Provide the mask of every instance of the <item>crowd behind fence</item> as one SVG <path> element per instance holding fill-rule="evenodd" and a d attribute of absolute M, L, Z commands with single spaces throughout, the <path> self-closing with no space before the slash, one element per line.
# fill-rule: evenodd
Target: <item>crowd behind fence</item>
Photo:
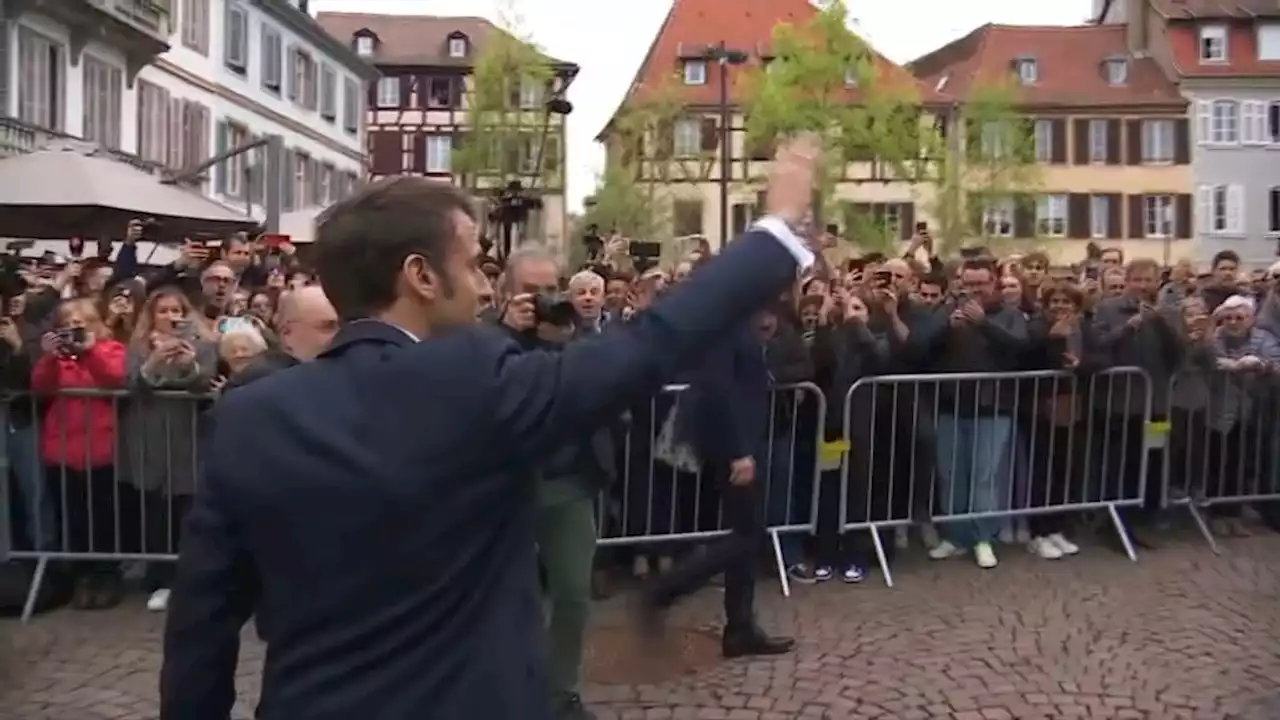
<path fill-rule="evenodd" d="M 855 382 L 844 397 L 829 398 L 812 382 L 780 386 L 773 391 L 768 447 L 757 461 L 759 498 L 784 594 L 790 594 L 786 568 L 806 553 L 805 536 L 812 536 L 813 553 L 828 560 L 863 551 L 879 566 L 886 583 L 892 586 L 887 537 L 911 525 L 932 524 L 971 542 L 987 542 L 1019 521 L 1036 537 L 1066 532 L 1065 516 L 1090 510 L 1105 512 L 1126 555 L 1138 559 L 1125 522 L 1129 510 L 1186 507 L 1210 544 L 1236 521 L 1244 504 L 1280 501 L 1280 382 L 1204 370 L 1181 373 L 1162 392 L 1141 369 L 1125 367 L 1091 373 L 1047 371 L 870 376 Z M 182 518 L 198 488 L 200 439 L 213 398 L 206 395 L 85 389 L 9 397 L 3 405 L 9 430 L 3 454 L 9 466 L 7 534 L 11 557 L 36 561 L 23 618 L 29 618 L 51 562 L 77 573 L 112 572 L 131 559 L 170 567 L 180 548 Z M 671 385 L 647 403 L 630 410 L 616 440 L 617 481 L 598 495 L 597 526 L 600 546 L 645 553 L 726 533 L 719 501 L 722 478 L 711 476 L 674 433 L 684 386 Z"/>

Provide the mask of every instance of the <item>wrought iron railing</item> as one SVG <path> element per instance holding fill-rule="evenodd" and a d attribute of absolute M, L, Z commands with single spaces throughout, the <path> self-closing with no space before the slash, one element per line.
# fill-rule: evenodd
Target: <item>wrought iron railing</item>
<path fill-rule="evenodd" d="M 30 153 L 47 148 L 60 142 L 75 142 L 93 144 L 83 139 L 66 133 L 43 128 L 11 116 L 0 116 L 0 158 Z M 101 152 L 119 161 L 124 162 L 152 174 L 160 174 L 163 169 L 162 165 L 121 150 L 98 147 Z"/>

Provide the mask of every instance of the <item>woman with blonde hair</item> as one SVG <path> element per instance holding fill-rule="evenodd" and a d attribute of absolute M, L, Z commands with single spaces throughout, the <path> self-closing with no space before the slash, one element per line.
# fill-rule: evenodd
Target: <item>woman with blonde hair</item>
<path fill-rule="evenodd" d="M 144 303 L 128 351 L 129 385 L 134 394 L 125 416 L 127 473 L 122 476 L 142 493 L 142 516 L 137 523 L 146 535 L 138 538 L 139 552 L 176 555 L 180 542 L 179 531 L 195 490 L 197 466 L 196 441 L 204 396 L 217 370 L 217 353 L 191 303 L 179 288 L 165 287 L 155 290 Z M 154 611 L 166 610 L 174 566 L 170 563 L 150 563 L 146 579 L 152 594 L 146 606 Z"/>

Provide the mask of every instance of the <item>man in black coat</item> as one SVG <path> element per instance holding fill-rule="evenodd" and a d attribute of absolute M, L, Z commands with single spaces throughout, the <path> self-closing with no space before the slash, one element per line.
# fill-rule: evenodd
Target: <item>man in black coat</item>
<path fill-rule="evenodd" d="M 320 358 L 229 394 L 215 408 L 214 430 L 202 458 L 202 483 L 188 517 L 165 632 L 161 693 L 162 720 L 226 720 L 235 701 L 234 682 L 241 628 L 252 614 L 267 647 L 257 716 L 262 720 L 553 720 L 535 564 L 535 485 L 528 468 L 547 452 L 657 389 L 691 358 L 715 344 L 794 280 L 797 268 L 811 265 L 814 256 L 788 228 L 807 213 L 818 156 L 816 141 L 804 139 L 784 147 L 770 172 L 768 217 L 632 323 L 553 353 L 523 351 L 501 330 L 476 325 L 479 297 L 490 288 L 482 270 L 476 218 L 470 198 L 450 184 L 404 176 L 373 184 L 329 210 L 316 231 L 315 264 L 327 295 L 347 324 Z"/>

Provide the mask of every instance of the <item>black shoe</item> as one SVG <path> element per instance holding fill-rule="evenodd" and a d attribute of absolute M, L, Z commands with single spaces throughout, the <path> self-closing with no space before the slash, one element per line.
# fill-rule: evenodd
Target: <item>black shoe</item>
<path fill-rule="evenodd" d="M 791 638 L 770 637 L 757 627 L 752 627 L 748 630 L 743 632 L 734 632 L 726 631 L 722 639 L 722 654 L 727 658 L 734 658 L 748 656 L 779 655 L 789 652 L 794 648 L 795 641 Z"/>
<path fill-rule="evenodd" d="M 596 720 L 596 716 L 583 706 L 580 696 L 576 693 L 566 693 L 557 697 L 555 704 L 555 711 L 557 720 Z"/>

